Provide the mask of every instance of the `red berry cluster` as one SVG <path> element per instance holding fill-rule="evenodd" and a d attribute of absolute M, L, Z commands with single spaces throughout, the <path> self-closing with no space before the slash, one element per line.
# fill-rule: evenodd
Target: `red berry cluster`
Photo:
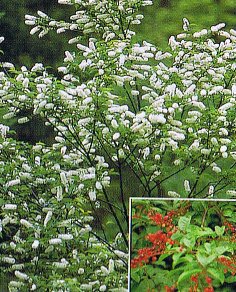
<path fill-rule="evenodd" d="M 172 245 L 174 244 L 174 241 L 169 237 L 171 236 L 165 233 L 164 233 L 160 230 L 153 234 L 147 234 L 146 239 L 152 243 L 152 247 L 143 248 L 138 250 L 138 256 L 131 260 L 131 268 L 135 268 L 141 266 L 146 263 L 147 263 L 151 260 L 154 263 L 157 259 L 157 255 L 163 254 L 166 248 L 166 244 L 168 243 Z"/>
<path fill-rule="evenodd" d="M 225 227 L 226 226 L 225 230 L 229 232 L 230 232 L 231 236 L 231 241 L 235 241 L 236 243 L 236 226 L 231 223 L 227 221 L 225 222 L 224 223 Z"/>
<path fill-rule="evenodd" d="M 225 222 L 224 223 L 225 227 L 226 225 L 226 231 L 229 230 L 232 232 L 232 233 L 236 231 L 236 226 L 235 226 L 231 223 L 227 221 Z"/>
<path fill-rule="evenodd" d="M 205 280 L 208 285 L 208 286 L 204 288 L 204 292 L 214 292 L 214 289 L 212 285 L 212 279 L 210 277 L 206 276 L 205 279 Z"/>
<path fill-rule="evenodd" d="M 230 258 L 224 256 L 220 256 L 218 259 L 218 262 L 225 266 L 225 270 L 224 271 L 226 274 L 229 270 L 233 277 L 236 273 L 236 256 L 234 256 Z"/>
<path fill-rule="evenodd" d="M 190 287 L 189 292 L 196 292 L 198 289 L 198 283 L 199 277 L 197 273 L 196 275 L 192 275 L 190 278 L 190 279 L 194 284 L 194 286 L 192 287 Z"/>
<path fill-rule="evenodd" d="M 199 279 L 202 274 L 195 274 L 197 275 L 192 275 L 190 279 L 194 284 L 194 286 L 192 287 L 190 287 L 189 292 L 195 292 L 199 291 Z M 206 276 L 205 277 L 205 282 L 207 285 L 208 286 L 203 289 L 204 292 L 214 292 L 214 289 L 212 285 L 212 279 L 210 277 Z M 204 275 L 203 276 L 204 278 Z"/>
<path fill-rule="evenodd" d="M 176 291 L 176 287 L 174 286 L 170 287 L 168 286 L 163 287 L 165 288 L 165 292 L 175 292 Z"/>
<path fill-rule="evenodd" d="M 149 219 L 151 219 L 154 223 L 162 228 L 162 230 L 158 230 L 158 231 L 152 234 L 149 234 L 145 237 L 147 241 L 148 241 L 153 244 L 151 245 L 153 246 L 144 248 L 138 250 L 138 254 L 137 257 L 133 258 L 131 261 L 131 268 L 135 268 L 141 266 L 146 263 L 148 263 L 151 259 L 151 263 L 157 260 L 157 256 L 164 253 L 164 252 L 166 248 L 167 244 L 174 245 L 174 241 L 170 238 L 173 234 L 177 230 L 175 225 L 172 222 L 172 217 L 174 214 L 173 212 L 164 216 L 161 214 L 153 211 L 149 211 L 147 215 Z"/>

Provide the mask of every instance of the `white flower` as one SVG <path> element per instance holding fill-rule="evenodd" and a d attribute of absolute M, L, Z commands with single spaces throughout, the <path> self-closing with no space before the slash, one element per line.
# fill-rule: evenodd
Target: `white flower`
<path fill-rule="evenodd" d="M 108 269 L 104 266 L 100 266 L 102 267 L 100 268 L 102 273 L 104 274 L 102 275 L 108 275 L 109 273 Z"/>
<path fill-rule="evenodd" d="M 217 166 L 213 166 L 212 169 L 214 172 L 219 173 L 221 172 L 221 168 Z"/>
<path fill-rule="evenodd" d="M 9 127 L 2 124 L 0 124 L 0 133 L 3 139 L 4 138 L 5 138 L 8 131 L 9 131 Z"/>
<path fill-rule="evenodd" d="M 109 262 L 108 272 L 111 273 L 114 271 L 114 260 L 112 259 L 110 259 Z"/>
<path fill-rule="evenodd" d="M 223 153 L 227 151 L 227 147 L 228 146 L 224 145 L 220 147 L 220 152 Z"/>
<path fill-rule="evenodd" d="M 88 194 L 91 201 L 96 201 L 96 191 L 94 190 L 90 190 Z"/>
<path fill-rule="evenodd" d="M 91 284 L 82 284 L 81 286 L 80 284 L 80 289 L 83 290 L 92 291 L 93 289 Z"/>
<path fill-rule="evenodd" d="M 169 197 L 173 197 L 176 198 L 177 196 L 177 198 L 181 196 L 176 192 L 174 191 L 168 191 L 168 195 Z"/>
<path fill-rule="evenodd" d="M 65 172 L 61 172 L 60 174 L 60 178 L 63 185 L 66 186 L 67 186 L 68 182 Z"/>
<path fill-rule="evenodd" d="M 189 26 L 190 24 L 187 18 L 183 18 L 183 29 L 184 31 L 188 31 L 189 30 Z"/>
<path fill-rule="evenodd" d="M 61 259 L 61 262 L 53 262 L 53 266 L 55 266 L 57 268 L 61 269 L 65 269 L 68 265 L 69 263 L 66 261 L 62 261 Z"/>
<path fill-rule="evenodd" d="M 10 68 L 8 69 L 14 68 L 14 65 L 11 63 L 7 62 L 3 62 L 1 65 L 5 68 Z"/>
<path fill-rule="evenodd" d="M 214 186 L 212 185 L 210 185 L 208 190 L 208 194 L 211 195 L 215 194 L 214 193 Z"/>
<path fill-rule="evenodd" d="M 15 281 L 10 281 L 8 285 L 10 289 L 12 287 L 16 288 L 20 288 L 25 285 L 24 284 L 23 282 Z M 13 290 L 11 291 L 15 291 L 17 290 Z"/>
<path fill-rule="evenodd" d="M 72 54 L 68 51 L 65 51 L 65 56 L 67 57 L 63 60 L 66 62 L 73 62 L 74 58 Z"/>
<path fill-rule="evenodd" d="M 225 27 L 225 23 L 220 23 L 216 25 L 211 27 L 211 31 L 213 32 L 216 32 Z"/>
<path fill-rule="evenodd" d="M 35 20 L 25 20 L 25 24 L 28 25 L 35 25 Z"/>
<path fill-rule="evenodd" d="M 72 240 L 73 239 L 73 235 L 71 234 L 60 234 L 59 233 L 58 238 L 65 240 Z"/>
<path fill-rule="evenodd" d="M 33 27 L 30 31 L 30 34 L 33 35 L 38 32 L 40 31 L 40 27 L 38 26 Z"/>
<path fill-rule="evenodd" d="M 0 43 L 2 43 L 4 41 L 4 37 L 0 37 Z"/>
<path fill-rule="evenodd" d="M 38 287 L 34 284 L 33 283 L 30 290 L 33 291 L 35 291 L 37 288 Z"/>
<path fill-rule="evenodd" d="M 44 227 L 46 227 L 48 222 L 51 220 L 53 212 L 52 214 L 52 211 L 48 211 L 44 221 Z"/>
<path fill-rule="evenodd" d="M 27 228 L 32 228 L 33 226 L 33 224 L 32 224 L 28 221 L 24 219 L 22 219 L 21 218 L 20 223 Z"/>
<path fill-rule="evenodd" d="M 58 0 L 58 3 L 61 4 L 69 4 L 70 5 L 71 3 L 72 5 L 71 0 Z"/>
<path fill-rule="evenodd" d="M 98 190 L 102 190 L 102 186 L 101 182 L 97 181 L 95 186 L 96 186 L 97 191 Z"/>
<path fill-rule="evenodd" d="M 34 240 L 33 245 L 32 243 L 32 248 L 35 249 L 37 249 L 39 245 L 39 240 Z"/>
<path fill-rule="evenodd" d="M 178 140 L 176 141 L 180 140 L 184 140 L 185 139 L 185 135 L 182 133 L 177 132 L 173 131 L 169 131 L 168 133 L 171 137 L 173 140 Z"/>
<path fill-rule="evenodd" d="M 149 117 L 149 121 L 152 123 L 157 123 L 164 124 L 166 123 L 166 119 L 163 114 L 150 114 Z"/>
<path fill-rule="evenodd" d="M 31 71 L 34 72 L 39 71 L 43 71 L 44 69 L 43 64 L 41 63 L 37 63 L 32 67 Z"/>
<path fill-rule="evenodd" d="M 19 118 L 18 121 L 19 124 L 23 124 L 28 122 L 29 120 L 29 118 L 27 117 L 22 117 L 24 118 Z"/>
<path fill-rule="evenodd" d="M 190 145 L 189 150 L 195 151 L 199 150 L 200 142 L 199 140 L 194 140 L 194 142 Z"/>
<path fill-rule="evenodd" d="M 186 192 L 190 192 L 191 191 L 190 184 L 188 180 L 184 180 L 184 187 Z"/>
<path fill-rule="evenodd" d="M 143 158 L 145 159 L 149 156 L 150 152 L 150 148 L 149 147 L 145 147 L 147 148 L 144 148 L 142 152 L 143 152 Z"/>
<path fill-rule="evenodd" d="M 6 257 L 2 257 L 1 260 L 6 263 L 11 264 L 15 264 L 15 258 L 11 257 L 4 256 Z"/>
<path fill-rule="evenodd" d="M 236 97 L 236 84 L 233 84 L 232 87 L 232 96 L 235 97 Z"/>
<path fill-rule="evenodd" d="M 119 250 L 115 250 L 114 253 L 119 257 L 123 258 L 127 258 L 128 256 L 128 254 L 124 253 L 124 252 Z"/>
<path fill-rule="evenodd" d="M 80 275 L 84 274 L 84 272 L 85 272 L 83 268 L 79 268 L 78 271 L 79 276 Z"/>
<path fill-rule="evenodd" d="M 100 285 L 99 291 L 106 291 L 107 289 L 106 285 L 102 285 L 101 287 Z"/>
<path fill-rule="evenodd" d="M 17 179 L 9 181 L 6 183 L 6 187 L 9 187 L 14 186 L 20 184 L 20 179 Z"/>
<path fill-rule="evenodd" d="M 35 159 L 35 165 L 40 166 L 41 160 L 42 159 L 38 156 L 36 156 Z"/>
<path fill-rule="evenodd" d="M 112 119 L 111 124 L 112 127 L 114 128 L 118 128 L 118 124 L 116 120 L 114 119 Z"/>
<path fill-rule="evenodd" d="M 56 189 L 56 194 L 57 200 L 58 202 L 62 200 L 63 198 L 63 190 L 61 186 L 57 186 Z"/>
<path fill-rule="evenodd" d="M 62 239 L 58 238 L 54 238 L 49 240 L 49 244 L 53 245 L 57 245 L 62 243 Z"/>
<path fill-rule="evenodd" d="M 43 12 L 39 10 L 38 9 L 37 13 L 40 17 L 44 18 L 48 18 L 48 16 Z"/>
<path fill-rule="evenodd" d="M 17 209 L 17 205 L 15 204 L 5 204 L 2 208 L 2 209 L 7 210 L 16 210 Z"/>
<path fill-rule="evenodd" d="M 113 135 L 113 139 L 114 141 L 118 139 L 119 139 L 120 135 L 120 133 L 116 132 L 118 133 L 114 133 Z"/>
<path fill-rule="evenodd" d="M 15 276 L 21 280 L 28 280 L 29 279 L 28 275 L 19 271 L 15 271 Z"/>

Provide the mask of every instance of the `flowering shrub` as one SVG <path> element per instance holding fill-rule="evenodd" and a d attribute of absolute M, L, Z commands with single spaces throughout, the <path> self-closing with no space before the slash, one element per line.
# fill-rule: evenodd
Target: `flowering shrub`
<path fill-rule="evenodd" d="M 13 140 L 5 125 L 1 125 L 1 143 L 0 147 L 1 167 L 1 221 L 3 241 L 0 246 L 2 267 L 17 278 L 9 284 L 12 290 L 44 289 L 91 290 L 121 289 L 127 284 L 128 212 L 129 183 L 134 182 L 139 196 L 178 196 L 180 192 L 186 197 L 230 197 L 235 195 L 235 173 L 236 145 L 234 132 L 235 126 L 234 114 L 236 102 L 235 68 L 236 30 L 223 31 L 224 23 L 198 32 L 192 29 L 188 21 L 184 18 L 183 33 L 170 39 L 170 52 L 160 52 L 156 46 L 144 41 L 138 44 L 134 42 L 132 27 L 140 23 L 142 15 L 137 12 L 143 6 L 151 5 L 152 1 L 141 0 L 129 1 L 103 1 L 59 0 L 58 4 L 73 5 L 75 10 L 69 21 L 57 21 L 39 10 L 37 16 L 26 15 L 26 24 L 32 26 L 30 33 L 42 37 L 53 29 L 60 34 L 70 30 L 76 35 L 68 42 L 77 48 L 65 52 L 64 63 L 58 69 L 58 76 L 54 75 L 39 62 L 31 68 L 22 67 L 18 69 L 8 62 L 1 62 L 0 85 L 0 105 L 8 110 L 3 119 L 17 118 L 19 124 L 27 123 L 33 116 L 40 116 L 55 132 L 55 142 L 51 147 L 39 142 L 33 146 Z M 109 214 L 109 218 L 101 218 L 101 210 Z M 94 231 L 94 220 L 101 231 Z M 112 229 L 105 225 L 112 222 Z"/>
<path fill-rule="evenodd" d="M 236 258 L 235 251 L 236 247 L 235 242 L 236 238 L 235 211 L 235 201 L 179 200 L 172 201 L 148 200 L 138 200 L 132 199 L 131 261 L 130 263 L 131 291 L 202 291 L 206 292 L 215 291 L 234 291 L 236 279 Z M 227 287 L 230 290 L 223 290 Z"/>

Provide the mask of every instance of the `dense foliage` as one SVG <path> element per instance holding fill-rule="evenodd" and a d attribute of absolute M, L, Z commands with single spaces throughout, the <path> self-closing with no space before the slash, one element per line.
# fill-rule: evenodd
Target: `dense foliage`
<path fill-rule="evenodd" d="M 138 11 L 143 7 L 151 5 L 152 1 L 141 0 L 131 1 L 105 1 L 58 0 L 59 4 L 73 6 L 76 12 L 67 20 L 56 20 L 39 10 L 36 16 L 26 15 L 25 23 L 31 26 L 30 33 L 43 37 L 53 30 L 62 33 L 73 31 L 77 36 L 68 41 L 77 49 L 65 51 L 64 65 L 58 67 L 58 72 L 55 76 L 40 63 L 36 63 L 31 69 L 23 66 L 19 69 L 9 62 L 1 62 L 0 85 L 1 106 L 8 109 L 3 119 L 17 118 L 19 124 L 24 124 L 34 117 L 40 116 L 55 133 L 54 143 L 50 146 L 39 143 L 32 145 L 14 140 L 7 126 L 1 125 L 1 144 L 0 148 L 1 168 L 0 190 L 1 194 L 1 268 L 17 277 L 9 285 L 11 291 L 43 290 L 54 291 L 108 290 L 115 289 L 121 290 L 127 286 L 128 210 L 129 185 L 133 181 L 138 196 L 200 197 L 216 197 L 229 198 L 235 195 L 236 149 L 234 116 L 236 101 L 235 71 L 236 31 L 232 29 L 228 32 L 223 30 L 225 24 L 221 23 L 210 28 L 197 31 L 184 18 L 183 33 L 169 39 L 170 48 L 168 52 L 159 51 L 156 46 L 146 41 L 135 43 L 133 26 L 140 24 L 143 17 Z"/>

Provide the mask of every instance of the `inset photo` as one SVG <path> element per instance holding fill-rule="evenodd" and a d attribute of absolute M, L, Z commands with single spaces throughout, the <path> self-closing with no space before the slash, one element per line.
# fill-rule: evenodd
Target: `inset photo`
<path fill-rule="evenodd" d="M 130 198 L 130 247 L 129 278 L 129 292 L 173 292 L 177 291 L 184 292 L 230 292 L 236 291 L 236 200 L 182 199 L 138 198 Z"/>

